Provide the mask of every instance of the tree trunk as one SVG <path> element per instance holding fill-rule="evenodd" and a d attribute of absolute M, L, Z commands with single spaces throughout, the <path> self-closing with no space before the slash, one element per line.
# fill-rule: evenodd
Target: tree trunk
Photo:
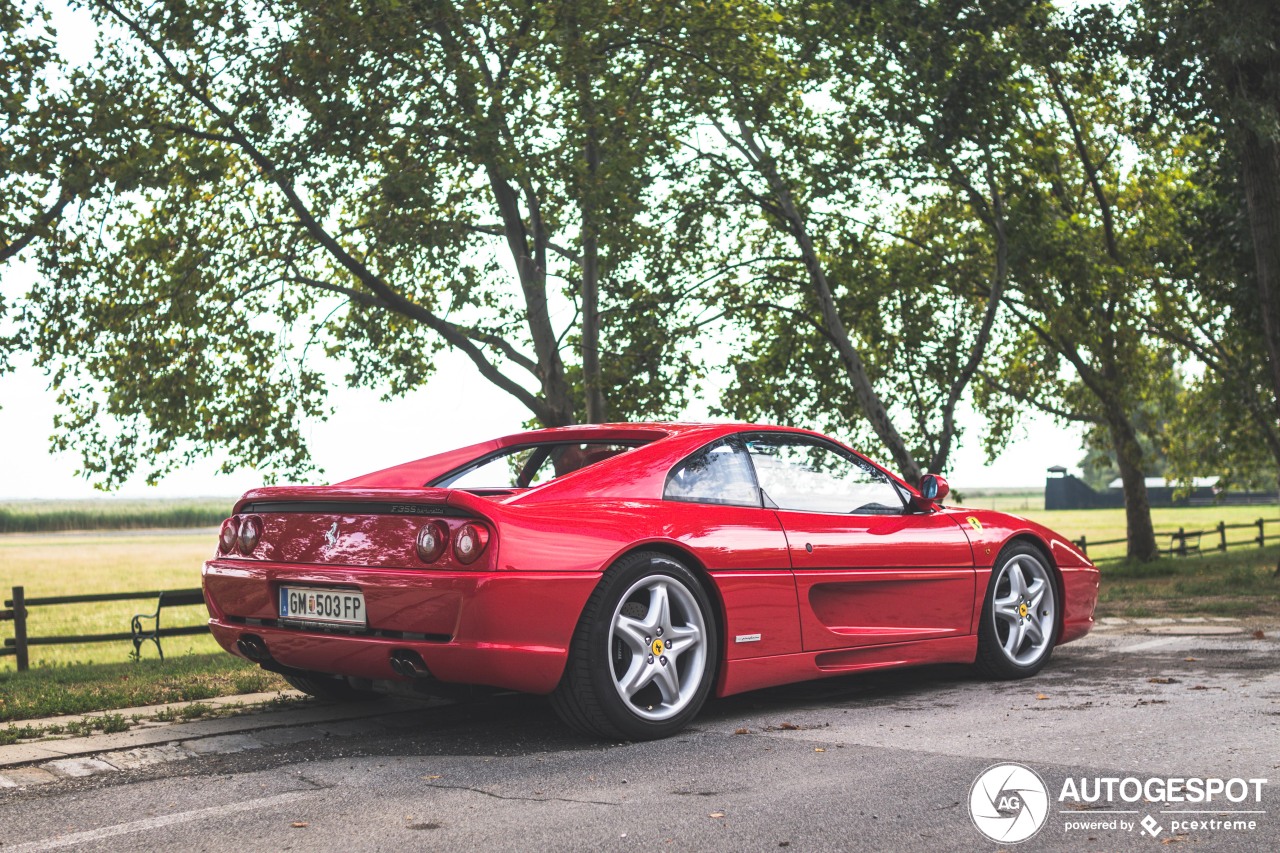
<path fill-rule="evenodd" d="M 1243 178 L 1251 236 L 1254 247 L 1257 283 L 1265 341 L 1274 395 L 1273 410 L 1280 414 L 1280 284 L 1280 147 L 1268 140 L 1263 140 L 1252 129 L 1244 129 L 1241 150 Z"/>
<path fill-rule="evenodd" d="M 1127 544 L 1127 555 L 1129 559 L 1145 562 L 1153 561 L 1158 555 L 1143 467 L 1142 451 L 1135 431 L 1128 418 L 1118 411 L 1112 411 L 1108 417 L 1108 424 L 1123 486 L 1126 518 Z"/>
<path fill-rule="evenodd" d="M 592 114 L 588 113 L 585 117 L 588 123 L 587 138 L 584 147 L 587 175 L 579 206 L 582 222 L 582 286 L 581 291 L 582 307 L 581 350 L 583 369 L 583 387 L 587 423 L 600 423 L 606 421 L 606 412 L 599 355 L 600 337 L 599 308 L 599 255 L 596 206 L 597 182 L 601 158 Z M 591 109 L 585 92 L 582 99 L 584 112 Z"/>

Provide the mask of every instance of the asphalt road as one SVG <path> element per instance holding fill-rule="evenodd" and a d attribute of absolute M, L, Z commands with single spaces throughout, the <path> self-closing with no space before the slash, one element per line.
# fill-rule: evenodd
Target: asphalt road
<path fill-rule="evenodd" d="M 969 818 L 969 795 L 976 778 L 994 762 L 1017 761 L 1041 774 L 1049 791 L 1044 829 L 1016 850 L 1146 850 L 1184 842 L 1199 850 L 1280 850 L 1280 642 L 1242 632 L 1195 636 L 1159 632 L 1201 630 L 1186 625 L 1104 630 L 1057 650 L 1047 670 L 1031 681 L 994 683 L 977 680 L 963 667 L 941 667 L 841 678 L 763 691 L 711 703 L 690 731 L 668 741 L 640 744 L 587 743 L 566 732 L 543 700 L 515 695 L 378 715 L 317 730 L 282 731 L 251 749 L 227 739 L 222 751 L 139 769 L 0 791 L 0 851 L 77 850 L 467 850 L 996 850 Z M 1219 796 L 1211 806 L 1226 815 L 1176 814 L 1206 806 L 1147 801 L 1080 804 L 1057 800 L 1066 779 L 1171 777 L 1262 779 L 1261 802 L 1232 803 Z M 1225 819 L 1254 820 L 1254 830 L 1178 829 L 1173 821 Z M 1109 821 L 1136 823 L 1150 815 L 1157 834 L 1105 826 Z M 1103 829 L 1065 829 L 1077 820 L 1102 823 Z"/>

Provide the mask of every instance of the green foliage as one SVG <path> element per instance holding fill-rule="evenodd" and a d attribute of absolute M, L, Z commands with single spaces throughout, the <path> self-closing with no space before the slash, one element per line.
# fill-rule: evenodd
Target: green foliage
<path fill-rule="evenodd" d="M 1153 379 L 1148 386 L 1150 393 L 1141 400 L 1130 416 L 1141 448 L 1145 475 L 1150 476 L 1163 476 L 1170 472 L 1170 454 L 1166 446 L 1181 433 L 1181 424 L 1175 429 L 1174 424 L 1184 410 L 1185 391 L 1181 376 L 1173 369 L 1165 352 L 1163 359 L 1150 361 L 1144 368 Z M 1105 427 L 1097 424 L 1086 432 L 1084 439 L 1085 456 L 1078 462 L 1085 482 L 1096 490 L 1105 490 L 1120 474 L 1113 438 Z M 1206 476 L 1202 471 L 1188 477 Z"/>
<path fill-rule="evenodd" d="M 31 533 L 56 531 L 167 528 L 201 528 L 218 526 L 229 514 L 234 501 L 228 500 L 191 503 L 157 501 L 105 506 L 98 502 L 53 501 L 49 502 L 17 502 L 0 505 L 0 533 Z"/>
<path fill-rule="evenodd" d="M 270 476 L 306 477 L 311 469 L 299 423 L 327 416 L 325 355 L 345 368 L 345 381 L 396 396 L 424 383 L 445 345 L 465 352 L 488 379 L 523 402 L 543 425 L 563 424 L 584 416 L 585 383 L 602 383 L 614 418 L 668 414 L 680 408 L 697 372 L 680 317 L 682 276 L 699 265 L 700 234 L 674 226 L 658 174 L 691 116 L 668 98 L 675 65 L 648 52 L 646 38 L 681 25 L 677 15 L 636 5 L 498 3 L 333 5 L 224 2 L 159 6 L 129 1 L 86 6 L 104 37 L 71 98 L 108 114 L 104 125 L 76 142 L 104 165 L 99 187 L 42 247 L 42 280 L 21 305 L 21 333 L 10 347 L 32 350 L 61 393 L 55 449 L 80 452 L 86 473 L 108 488 L 142 469 L 151 481 L 199 456 L 218 454 L 225 469 L 251 464 Z M 590 343 L 605 354 L 596 378 L 568 374 Z M 593 291 L 587 293 L 586 236 L 590 235 Z"/>
<path fill-rule="evenodd" d="M 886 451 L 899 471 L 946 470 L 969 406 L 987 418 L 986 449 L 997 455 L 1028 406 L 1092 426 L 1091 443 L 1134 483 L 1158 468 L 1161 445 L 1177 444 L 1182 462 L 1244 472 L 1259 441 L 1280 459 L 1267 349 L 1267 302 L 1251 304 L 1250 257 L 1260 233 L 1241 201 L 1247 149 L 1229 144 L 1232 132 L 1265 144 L 1280 132 L 1275 13 L 1261 0 L 1063 4 L 1041 0 L 888 0 L 667 4 L 469 0 L 343 4 L 119 0 L 75 6 L 103 33 L 88 61 L 69 66 L 57 53 L 44 6 L 7 5 L 1 16 L 0 263 L 20 252 L 41 267 L 40 282 L 7 312 L 17 322 L 0 355 L 30 351 L 61 394 L 54 449 L 79 453 L 87 475 L 108 488 L 141 471 L 153 480 L 201 455 L 295 479 L 314 476 L 300 423 L 328 416 L 327 390 L 336 380 L 398 396 L 427 382 L 444 347 L 465 353 L 483 377 L 527 407 L 532 424 L 679 415 L 721 361 L 729 380 L 715 413 L 814 426 Z M 1225 420 L 1234 404 L 1250 416 L 1202 447 L 1180 432 L 1156 439 L 1152 419 L 1180 430 L 1204 406 Z M 1166 396 L 1174 366 L 1191 357 L 1209 371 L 1190 368 L 1181 404 Z M 1140 527 L 1143 496 L 1129 496 Z"/>

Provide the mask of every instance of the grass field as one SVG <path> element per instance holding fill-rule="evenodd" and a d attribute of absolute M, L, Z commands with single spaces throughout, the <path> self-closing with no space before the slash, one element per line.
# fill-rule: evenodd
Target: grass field
<path fill-rule="evenodd" d="M 211 497 L 174 500 L 121 500 L 117 499 L 0 501 L 0 533 L 26 533 L 59 531 L 158 528 L 192 528 L 218 525 L 229 513 L 235 502 L 235 498 Z"/>
<path fill-rule="evenodd" d="M 218 530 L 212 528 L 195 531 L 119 532 L 48 534 L 13 534 L 0 537 L 0 598 L 10 599 L 12 586 L 22 585 L 28 598 L 65 595 L 200 587 L 200 565 L 213 554 Z M 130 618 L 137 613 L 155 611 L 155 600 L 142 600 L 29 608 L 28 629 L 29 636 L 51 636 L 128 631 Z M 133 644 L 127 642 L 85 645 L 36 646 L 31 648 L 31 666 L 77 662 L 115 663 L 128 661 Z M 220 649 L 210 636 L 164 638 L 165 654 L 212 653 Z M 165 608 L 161 623 L 168 626 L 197 625 L 208 619 L 203 606 Z M 15 669 L 14 657 L 0 658 L 0 671 Z M 12 623 L 0 623 L 0 635 L 12 636 Z M 143 647 L 142 656 L 156 655 L 153 644 Z"/>

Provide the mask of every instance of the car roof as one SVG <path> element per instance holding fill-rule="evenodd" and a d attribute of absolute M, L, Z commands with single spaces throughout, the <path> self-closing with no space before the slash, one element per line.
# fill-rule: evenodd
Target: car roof
<path fill-rule="evenodd" d="M 333 484 L 337 486 L 367 488 L 418 488 L 477 459 L 515 446 L 556 441 L 574 441 L 645 442 L 641 448 L 590 467 L 594 473 L 603 473 L 601 466 L 608 465 L 619 476 L 607 478 L 613 485 L 587 483 L 574 472 L 555 479 L 546 485 L 569 480 L 583 496 L 650 497 L 652 479 L 659 475 L 663 480 L 671 465 L 700 446 L 722 436 L 747 431 L 780 431 L 816 435 L 809 430 L 760 424 L 687 422 L 636 422 L 627 423 L 586 424 L 524 431 L 404 463 Z M 569 490 L 563 485 L 548 491 L 569 497 Z M 645 470 L 639 470 L 635 463 L 645 463 Z M 545 486 L 530 491 L 543 492 Z"/>

